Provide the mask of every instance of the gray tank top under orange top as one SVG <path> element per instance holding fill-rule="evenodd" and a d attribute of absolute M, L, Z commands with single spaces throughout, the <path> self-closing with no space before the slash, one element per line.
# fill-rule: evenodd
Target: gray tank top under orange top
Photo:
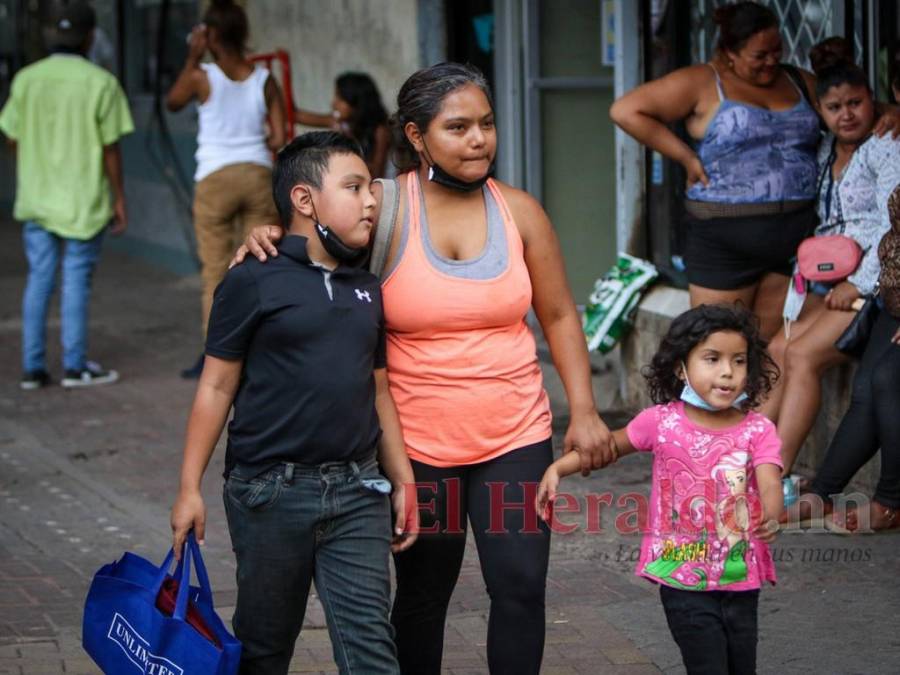
<path fill-rule="evenodd" d="M 420 193 L 421 232 L 423 248 L 430 264 L 440 272 L 454 277 L 478 280 L 486 280 L 498 277 L 507 268 L 508 248 L 503 220 L 497 202 L 486 185 L 481 189 L 487 217 L 487 233 L 485 245 L 482 250 L 476 257 L 463 260 L 456 260 L 444 257 L 435 250 L 430 237 L 424 200 L 424 194 Z M 410 210 L 407 206 L 404 210 L 401 231 L 401 238 L 395 259 L 383 278 L 387 278 L 401 259 L 408 243 Z M 466 226 L 461 223 L 460 227 Z"/>

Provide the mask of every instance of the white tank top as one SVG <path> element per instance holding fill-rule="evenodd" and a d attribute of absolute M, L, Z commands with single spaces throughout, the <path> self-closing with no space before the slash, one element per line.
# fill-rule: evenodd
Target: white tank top
<path fill-rule="evenodd" d="M 207 75 L 210 87 L 209 97 L 199 108 L 198 147 L 195 156 L 197 166 L 194 178 L 199 181 L 215 171 L 229 165 L 240 163 L 252 163 L 268 167 L 272 166 L 271 153 L 266 144 L 265 124 L 267 116 L 264 87 L 269 74 L 268 70 L 259 66 L 243 81 L 230 80 L 215 63 L 201 64 Z"/>

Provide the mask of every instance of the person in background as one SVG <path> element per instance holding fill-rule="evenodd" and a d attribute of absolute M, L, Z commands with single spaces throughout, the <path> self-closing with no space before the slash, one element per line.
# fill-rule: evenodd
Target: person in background
<path fill-rule="evenodd" d="M 781 63 L 782 43 L 777 18 L 771 10 L 751 1 L 719 6 L 713 15 L 720 32 L 715 57 L 708 63 L 689 66 L 641 86 L 617 100 L 610 109 L 613 121 L 636 139 L 684 166 L 687 175 L 686 206 L 688 234 L 684 255 L 692 305 L 740 301 L 760 317 L 762 334 L 768 340 L 781 324 L 780 312 L 796 247 L 814 228 L 815 157 L 820 137 L 819 119 L 810 101 L 815 81 L 809 73 Z M 667 125 L 683 120 L 694 147 L 677 137 Z"/>
<path fill-rule="evenodd" d="M 193 212 L 198 254 L 201 263 L 202 293 L 201 324 L 205 335 L 214 289 L 223 278 L 234 249 L 252 226 L 276 221 L 277 215 L 271 193 L 272 154 L 285 142 L 285 116 L 283 99 L 277 83 L 267 70 L 246 60 L 246 47 L 249 29 L 245 11 L 231 0 L 213 0 L 200 25 L 191 32 L 189 51 L 184 67 L 166 97 L 168 110 L 177 111 L 195 100 L 199 105 L 199 121 Z M 181 373 L 184 378 L 199 377 L 203 362 L 202 353 L 197 362 Z M 213 63 L 200 63 L 207 50 L 212 54 Z"/>
<path fill-rule="evenodd" d="M 46 364 L 46 322 L 58 267 L 62 269 L 60 314 L 64 387 L 84 387 L 115 382 L 119 374 L 87 359 L 89 301 L 93 273 L 100 255 L 104 233 L 121 234 L 127 227 L 126 200 L 123 185 L 119 139 L 135 129 L 123 90 L 113 75 L 88 61 L 85 55 L 92 42 L 97 17 L 86 2 L 75 1 L 62 8 L 50 33 L 54 42 L 52 55 L 21 70 L 12 81 L 10 96 L 0 114 L 0 129 L 15 148 L 17 172 L 14 217 L 23 223 L 23 242 L 29 269 L 22 304 L 22 389 L 36 390 L 52 382 Z"/>
<path fill-rule="evenodd" d="M 881 263 L 878 306 L 880 310 L 854 377 L 850 404 L 826 452 L 825 457 L 812 482 L 810 496 L 803 496 L 793 507 L 789 519 L 797 523 L 809 517 L 812 509 L 809 497 L 817 497 L 825 504 L 824 511 L 833 511 L 825 517 L 824 525 L 831 530 L 843 534 L 861 531 L 891 531 L 900 528 L 900 405 L 900 269 L 900 185 L 888 198 L 888 210 L 891 227 L 878 244 L 878 255 Z M 859 469 L 881 449 L 881 472 L 873 497 L 868 503 L 839 513 L 833 510 L 833 498 L 841 493 Z"/>
<path fill-rule="evenodd" d="M 635 89 L 616 100 L 609 111 L 614 122 L 635 139 L 684 166 L 687 176 L 685 207 L 687 214 L 687 240 L 684 254 L 692 307 L 703 303 L 742 302 L 760 318 L 762 336 L 769 340 L 782 325 L 781 309 L 798 244 L 812 232 L 816 224 L 816 157 L 821 138 L 820 121 L 815 108 L 815 76 L 781 61 L 783 49 L 777 16 L 769 9 L 751 1 L 718 6 L 713 17 L 719 29 L 718 49 L 710 63 L 687 66 Z M 875 135 L 897 127 L 900 110 L 882 107 Z M 692 144 L 684 143 L 667 125 L 683 120 Z"/>
<path fill-rule="evenodd" d="M 321 127 L 330 127 L 354 139 L 360 144 L 368 167 L 373 178 L 382 178 L 386 176 L 391 140 L 388 124 L 388 115 L 375 82 L 368 74 L 359 72 L 346 72 L 336 78 L 332 102 L 332 111 L 331 115 L 315 113 L 298 108 L 297 123 L 304 126 Z"/>
<path fill-rule="evenodd" d="M 887 136 L 879 137 L 872 133 L 878 118 L 866 75 L 855 65 L 842 60 L 839 54 L 818 61 L 817 82 L 819 109 L 829 133 L 822 143 L 818 157 L 817 202 L 819 221 L 815 236 L 842 235 L 852 238 L 862 248 L 863 256 L 856 270 L 845 280 L 832 284 L 814 283 L 810 285 L 797 321 L 790 324 L 790 334 L 778 330 L 769 347 L 774 359 L 784 371 L 784 376 L 762 408 L 764 414 L 776 423 L 781 440 L 785 474 L 789 474 L 801 447 L 814 422 L 821 403 L 821 379 L 826 370 L 850 359 L 833 345 L 853 319 L 852 305 L 857 299 L 874 294 L 879 274 L 878 244 L 890 227 L 887 205 L 889 195 L 900 183 L 900 143 Z"/>

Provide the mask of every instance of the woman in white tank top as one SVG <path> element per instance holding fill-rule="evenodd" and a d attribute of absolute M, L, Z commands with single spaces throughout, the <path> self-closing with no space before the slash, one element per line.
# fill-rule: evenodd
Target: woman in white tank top
<path fill-rule="evenodd" d="M 199 121 L 193 214 L 203 284 L 202 301 L 202 325 L 204 334 L 214 290 L 226 273 L 232 252 L 254 225 L 276 222 L 277 214 L 271 195 L 272 154 L 284 144 L 286 127 L 283 98 L 277 83 L 267 70 L 251 63 L 246 57 L 248 25 L 244 11 L 230 0 L 214 0 L 203 21 L 191 33 L 189 54 L 183 69 L 166 97 L 167 108 L 174 113 L 194 101 L 198 102 Z M 202 354 L 197 364 L 181 373 L 186 377 L 198 377 L 202 368 Z M 214 59 L 212 63 L 200 63 L 208 49 Z"/>

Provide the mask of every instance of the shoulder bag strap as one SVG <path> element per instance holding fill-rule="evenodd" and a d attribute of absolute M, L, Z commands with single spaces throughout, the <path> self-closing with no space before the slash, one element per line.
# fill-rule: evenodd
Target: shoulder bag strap
<path fill-rule="evenodd" d="M 783 63 L 781 65 L 785 72 L 799 90 L 801 94 L 809 106 L 815 109 L 815 108 L 805 81 L 799 69 L 792 65 L 793 64 Z"/>
<path fill-rule="evenodd" d="M 368 267 L 370 272 L 380 278 L 382 277 L 399 207 L 399 192 L 396 179 L 376 179 L 382 186 L 381 210 L 375 229 L 371 254 Z"/>

